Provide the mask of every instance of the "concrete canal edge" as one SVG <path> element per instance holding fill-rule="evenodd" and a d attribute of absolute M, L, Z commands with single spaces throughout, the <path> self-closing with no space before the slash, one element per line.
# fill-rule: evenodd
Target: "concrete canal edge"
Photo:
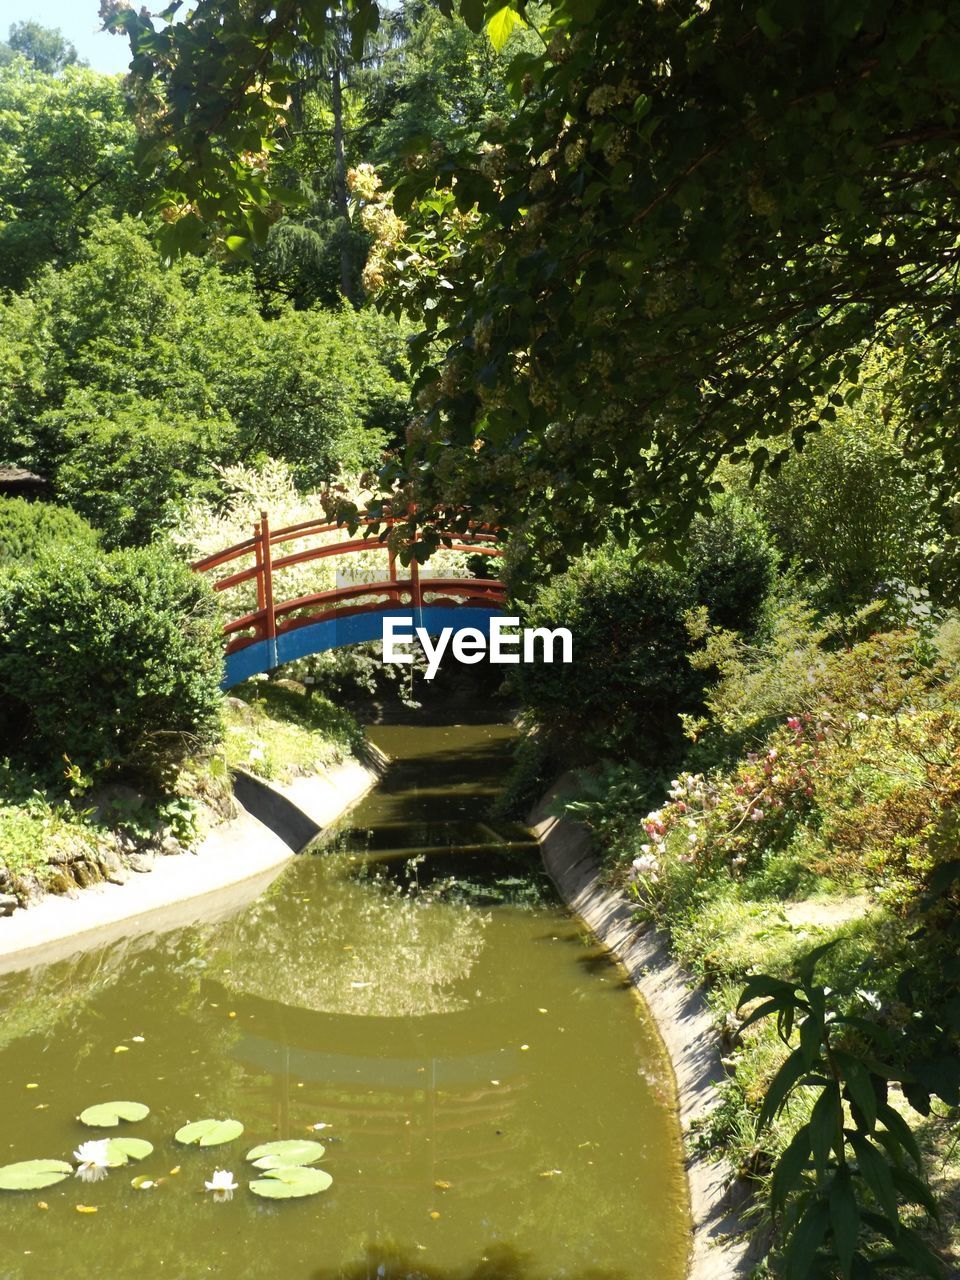
<path fill-rule="evenodd" d="M 148 874 L 132 874 L 123 884 L 100 883 L 70 895 L 50 895 L 0 921 L 0 974 L 60 960 L 81 951 L 138 933 L 154 933 L 218 919 L 234 912 L 262 892 L 296 853 L 340 817 L 379 781 L 386 759 L 371 746 L 363 760 L 349 759 L 322 772 L 283 784 L 269 784 L 244 773 L 234 779 L 239 815 L 213 827 L 203 841 L 190 852 L 155 857 Z"/>
<path fill-rule="evenodd" d="M 724 1280 L 748 1276 L 762 1258 L 762 1246 L 749 1240 L 740 1217 L 744 1192 L 733 1183 L 730 1167 L 709 1162 L 689 1150 L 690 1127 L 715 1105 L 715 1085 L 724 1078 L 716 1030 L 702 995 L 670 957 L 664 940 L 655 929 L 638 925 L 627 897 L 603 885 L 587 828 L 576 822 L 551 816 L 550 809 L 575 787 L 571 776 L 561 778 L 536 806 L 527 821 L 539 840 L 544 865 L 570 909 L 577 914 L 623 967 L 645 1001 L 656 1024 L 675 1075 L 679 1117 L 686 1150 L 685 1160 L 692 1221 L 692 1238 L 687 1280 Z"/>

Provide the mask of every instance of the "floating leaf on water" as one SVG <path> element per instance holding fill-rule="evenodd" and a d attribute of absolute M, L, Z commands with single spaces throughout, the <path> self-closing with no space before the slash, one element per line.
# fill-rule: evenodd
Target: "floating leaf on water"
<path fill-rule="evenodd" d="M 78 1204 L 75 1206 L 77 1213 L 88 1214 L 94 1214 L 98 1212 L 98 1206 L 90 1206 Z"/>
<path fill-rule="evenodd" d="M 131 1186 L 137 1190 L 143 1190 L 154 1189 L 159 1185 L 156 1181 L 144 1176 L 136 1176 L 131 1181 Z"/>
<path fill-rule="evenodd" d="M 429 1212 L 429 1217 L 433 1220 L 438 1220 L 441 1216 L 439 1211 L 434 1210 Z"/>
<path fill-rule="evenodd" d="M 25 1087 L 29 1090 L 31 1090 L 39 1088 L 39 1084 L 34 1082 L 29 1082 L 31 1083 L 27 1083 Z"/>
<path fill-rule="evenodd" d="M 539 1174 L 539 1177 L 544 1178 L 551 1178 L 562 1175 L 562 1170 L 558 1169 L 545 1170 Z"/>
<path fill-rule="evenodd" d="M 323 1156 L 325 1149 L 321 1143 L 310 1140 L 295 1139 L 267 1142 L 256 1147 L 247 1153 L 246 1160 L 253 1162 L 258 1169 L 270 1169 L 293 1166 L 306 1166 L 314 1164 Z"/>
<path fill-rule="evenodd" d="M 436 1180 L 434 1184 L 435 1188 L 442 1190 L 446 1190 L 451 1189 L 453 1185 L 451 1182 L 444 1180 Z"/>
<path fill-rule="evenodd" d="M 115 1047 L 113 1051 L 115 1055 L 116 1054 L 124 1053 L 129 1051 L 129 1046 L 121 1044 Z"/>
<path fill-rule="evenodd" d="M 176 1132 L 175 1139 L 182 1144 L 209 1147 L 227 1143 L 239 1137 L 245 1130 L 241 1122 L 231 1119 L 222 1120 L 206 1119 L 185 1125 Z"/>
<path fill-rule="evenodd" d="M 40 1189 L 57 1184 L 74 1172 L 72 1166 L 64 1161 L 39 1159 L 11 1164 L 0 1168 L 0 1190 L 16 1191 Z"/>
<path fill-rule="evenodd" d="M 181 1171 L 181 1166 L 176 1166 L 169 1171 L 169 1176 L 177 1176 Z"/>
<path fill-rule="evenodd" d="M 149 1107 L 142 1103 L 126 1101 L 101 1103 L 87 1108 L 80 1115 L 79 1120 L 86 1125 L 93 1127 L 116 1127 L 121 1120 L 135 1122 L 146 1118 L 150 1113 Z"/>
<path fill-rule="evenodd" d="M 249 1183 L 250 1190 L 255 1194 L 264 1198 L 273 1199 L 299 1198 L 316 1194 L 326 1190 L 332 1185 L 333 1177 L 324 1171 L 300 1166 L 283 1166 L 265 1172 L 262 1178 Z"/>
<path fill-rule="evenodd" d="M 37 1208 L 40 1210 L 48 1210 L 49 1206 L 47 1202 L 41 1200 L 37 1202 Z"/>
<path fill-rule="evenodd" d="M 129 1160 L 142 1160 L 151 1154 L 154 1146 L 146 1140 L 135 1138 L 114 1138 L 108 1140 L 107 1157 L 107 1163 L 109 1168 L 116 1168 L 127 1164 Z"/>

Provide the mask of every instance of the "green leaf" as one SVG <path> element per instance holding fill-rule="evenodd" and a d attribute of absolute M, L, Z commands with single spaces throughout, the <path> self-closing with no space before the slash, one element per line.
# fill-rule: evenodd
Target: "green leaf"
<path fill-rule="evenodd" d="M 136 1138 L 111 1138 L 108 1144 L 108 1165 L 112 1168 L 124 1166 L 129 1160 L 142 1160 L 151 1154 L 154 1150 L 153 1145 L 148 1141 Z"/>
<path fill-rule="evenodd" d="M 470 30 L 476 34 L 480 32 L 483 24 L 484 0 L 460 0 L 460 11 L 462 19 Z"/>
<path fill-rule="evenodd" d="M 918 1169 L 922 1164 L 922 1156 L 919 1146 L 913 1133 L 905 1119 L 888 1103 L 882 1103 L 878 1108 L 878 1117 L 898 1142 L 908 1152 Z"/>
<path fill-rule="evenodd" d="M 844 1278 L 850 1276 L 859 1233 L 860 1221 L 859 1209 L 853 1188 L 851 1176 L 848 1169 L 842 1167 L 835 1176 L 829 1192 L 829 1207 L 836 1251 Z"/>
<path fill-rule="evenodd" d="M 877 1100 L 875 1091 L 868 1072 L 855 1060 L 843 1063 L 843 1072 L 845 1079 L 846 1095 L 860 1116 L 855 1114 L 857 1127 L 871 1133 L 877 1122 Z"/>
<path fill-rule="evenodd" d="M 307 1166 L 315 1163 L 324 1155 L 325 1147 L 318 1142 L 310 1140 L 282 1140 L 259 1145 L 247 1153 L 246 1159 L 254 1163 L 259 1169 L 271 1169 L 290 1166 Z"/>
<path fill-rule="evenodd" d="M 761 1107 L 758 1119 L 758 1128 L 762 1129 L 779 1113 L 790 1091 L 806 1072 L 806 1065 L 800 1051 L 793 1051 L 781 1066 L 768 1088 Z"/>
<path fill-rule="evenodd" d="M 771 1183 L 770 1200 L 771 1207 L 774 1211 L 783 1206 L 790 1192 L 798 1188 L 802 1181 L 802 1174 L 810 1155 L 810 1137 L 809 1124 L 805 1124 L 797 1132 L 778 1160 L 773 1172 Z"/>
<path fill-rule="evenodd" d="M 316 1194 L 326 1190 L 332 1185 L 333 1178 L 325 1171 L 297 1166 L 283 1166 L 266 1172 L 263 1178 L 249 1183 L 250 1190 L 255 1194 L 264 1198 L 273 1199 L 299 1198 Z"/>
<path fill-rule="evenodd" d="M 183 1125 L 175 1134 L 175 1140 L 183 1144 L 204 1147 L 221 1145 L 234 1140 L 243 1134 L 244 1128 L 241 1122 L 231 1119 L 222 1120 L 207 1119 Z"/>
<path fill-rule="evenodd" d="M 874 1195 L 883 1213 L 890 1222 L 896 1224 L 898 1216 L 897 1200 L 890 1167 L 880 1153 L 867 1138 L 860 1134 L 850 1133 L 850 1142 L 856 1154 L 860 1173 Z"/>
<path fill-rule="evenodd" d="M 37 1190 L 59 1183 L 73 1173 L 73 1167 L 64 1161 L 39 1159 L 11 1164 L 0 1168 L 0 1190 L 16 1191 L 21 1190 Z"/>
<path fill-rule="evenodd" d="M 508 5 L 505 5 L 492 16 L 488 22 L 486 28 L 487 34 L 494 49 L 498 53 L 504 48 L 513 32 L 517 27 L 526 25 L 520 14 Z"/>
<path fill-rule="evenodd" d="M 807 1210 L 791 1237 L 785 1256 L 785 1271 L 789 1280 L 803 1280 L 810 1275 L 811 1261 L 822 1243 L 830 1223 L 829 1207 L 823 1199 L 816 1199 Z"/>
<path fill-rule="evenodd" d="M 795 989 L 792 984 L 765 974 L 760 974 L 752 977 L 748 980 L 740 996 L 737 1008 L 741 1008 L 746 1004 L 762 996 L 782 998 L 792 997 Z"/>
<path fill-rule="evenodd" d="M 825 1169 L 829 1161 L 830 1152 L 840 1141 L 840 1128 L 843 1116 L 842 1104 L 836 1084 L 831 1084 L 821 1094 L 812 1110 L 810 1122 L 811 1147 L 815 1164 L 819 1170 Z"/>
<path fill-rule="evenodd" d="M 139 1102 L 120 1101 L 99 1104 L 86 1108 L 80 1115 L 79 1119 L 83 1124 L 93 1127 L 116 1127 L 121 1120 L 135 1122 L 146 1118 L 150 1113 L 149 1107 Z"/>
<path fill-rule="evenodd" d="M 903 1168 L 893 1168 L 891 1172 L 892 1180 L 906 1202 L 919 1204 L 935 1219 L 939 1219 L 939 1210 L 936 1202 L 928 1186 L 919 1178 L 908 1170 Z"/>

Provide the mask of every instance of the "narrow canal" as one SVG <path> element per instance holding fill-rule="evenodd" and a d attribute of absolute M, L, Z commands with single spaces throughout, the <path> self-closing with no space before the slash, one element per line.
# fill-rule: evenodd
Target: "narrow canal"
<path fill-rule="evenodd" d="M 669 1072 L 648 1017 L 618 970 L 560 907 L 541 870 L 527 831 L 489 816 L 509 760 L 509 726 L 394 724 L 372 728 L 371 737 L 396 761 L 382 783 L 320 847 L 294 861 L 262 897 L 224 922 L 121 943 L 44 968 L 0 978 L 0 1164 L 40 1157 L 68 1158 L 81 1141 L 120 1132 L 152 1141 L 154 1154 L 89 1186 L 74 1178 L 40 1191 L 0 1194 L 0 1280 L 220 1276 L 246 1280 L 681 1280 L 686 1264 L 688 1216 Z M 317 1138 L 334 1184 L 323 1195 L 281 1203 L 259 1200 L 248 1191 L 247 1149 L 277 1138 Z M 207 1117 L 239 1119 L 246 1129 L 238 1141 L 205 1151 L 172 1143 L 177 1127 Z M 122 1130 L 87 1130 L 75 1118 L 84 1107 L 120 1098 L 147 1103 L 151 1116 Z M 202 1188 L 216 1168 L 231 1170 L 240 1186 L 230 1202 L 217 1203 Z M 145 1192 L 130 1186 L 137 1174 L 162 1182 Z"/>

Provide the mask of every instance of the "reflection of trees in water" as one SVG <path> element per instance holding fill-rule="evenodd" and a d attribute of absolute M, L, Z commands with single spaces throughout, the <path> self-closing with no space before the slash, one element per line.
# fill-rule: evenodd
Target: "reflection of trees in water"
<path fill-rule="evenodd" d="M 452 1268 L 430 1265 L 414 1252 L 384 1245 L 367 1249 L 365 1259 L 350 1267 L 321 1268 L 312 1272 L 308 1280 L 554 1280 L 557 1271 L 545 1272 L 532 1255 L 502 1244 L 491 1247 L 473 1263 Z M 591 1267 L 577 1270 L 563 1268 L 564 1280 L 633 1280 L 635 1272 L 630 1270 Z"/>
<path fill-rule="evenodd" d="M 126 939 L 93 950 L 81 952 L 65 960 L 0 976 L 0 1052 L 25 1036 L 37 1036 L 44 1039 L 73 1037 L 72 1056 L 81 1058 L 91 1048 L 85 1028 L 89 1005 L 119 984 L 163 968 L 183 983 L 202 968 L 199 956 L 202 946 L 200 935 L 178 932 L 159 939 L 153 935 Z M 180 986 L 183 997 L 197 988 Z"/>
<path fill-rule="evenodd" d="M 214 942 L 210 971 L 236 991 L 311 1010 L 352 1015 L 397 1017 L 454 1012 L 467 1006 L 467 995 L 456 989 L 470 974 L 482 951 L 487 917 L 466 905 L 439 904 L 431 894 L 404 892 L 401 887 L 380 879 L 344 880 L 334 861 L 326 865 L 319 858 L 292 870 L 283 895 L 269 895 L 221 929 Z"/>

